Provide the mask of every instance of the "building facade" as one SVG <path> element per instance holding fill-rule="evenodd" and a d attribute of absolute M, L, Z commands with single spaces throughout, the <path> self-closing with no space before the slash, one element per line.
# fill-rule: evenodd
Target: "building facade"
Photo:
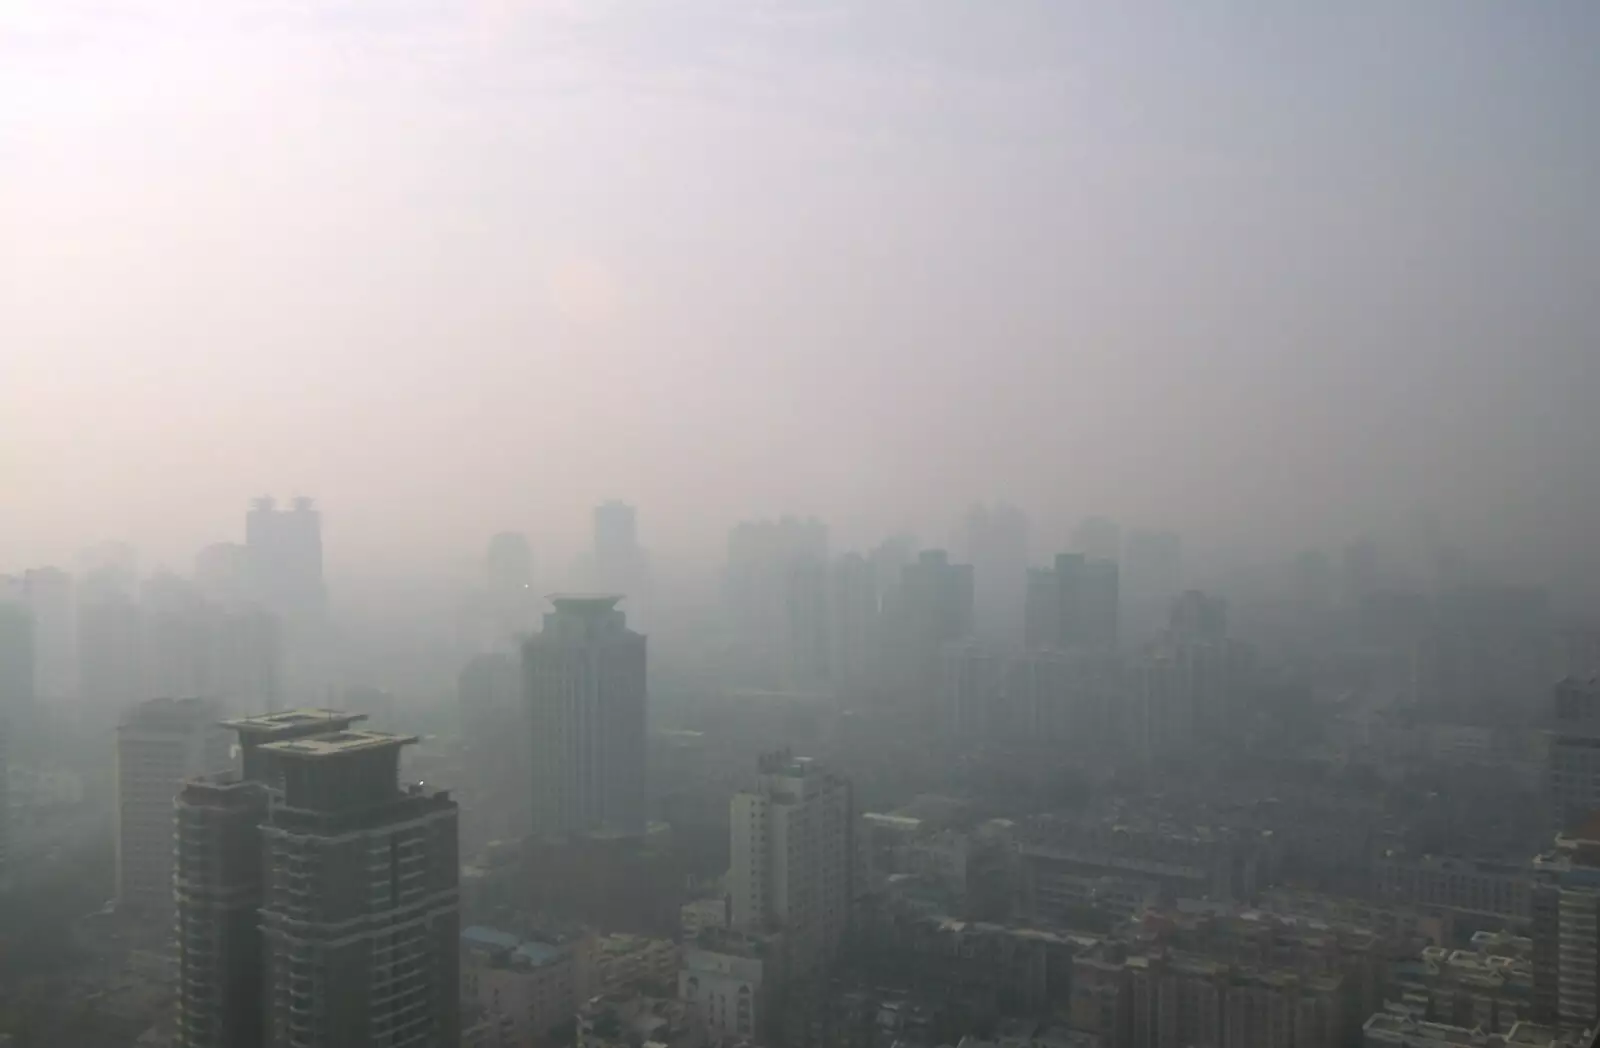
<path fill-rule="evenodd" d="M 646 754 L 646 638 L 627 628 L 624 614 L 615 607 L 621 596 L 553 596 L 555 610 L 545 616 L 544 629 L 523 645 L 523 679 L 531 720 L 533 832 L 547 838 L 602 831 L 642 835 L 646 824 L 645 768 Z"/>
<path fill-rule="evenodd" d="M 116 886 L 118 906 L 147 913 L 155 922 L 169 917 L 173 901 L 174 843 L 174 804 L 186 779 L 228 768 L 228 738 L 217 723 L 219 711 L 211 700 L 193 699 L 152 699 L 133 708 L 118 729 L 115 752 L 116 802 L 115 806 Z"/>
<path fill-rule="evenodd" d="M 731 927 L 747 934 L 783 933 L 791 971 L 802 976 L 820 970 L 837 954 L 848 924 L 855 864 L 853 803 L 850 783 L 805 759 L 781 751 L 760 758 L 758 787 L 736 794 L 730 807 L 731 881 Z"/>

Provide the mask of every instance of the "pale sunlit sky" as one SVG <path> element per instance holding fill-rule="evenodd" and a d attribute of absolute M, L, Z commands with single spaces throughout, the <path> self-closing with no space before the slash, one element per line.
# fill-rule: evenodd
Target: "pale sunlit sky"
<path fill-rule="evenodd" d="M 594 501 L 616 495 L 636 502 L 657 549 L 714 553 L 734 519 L 789 510 L 823 515 L 846 546 L 907 524 L 935 534 L 972 497 L 1006 496 L 1034 513 L 1044 544 L 1087 511 L 1176 527 L 1198 540 L 1291 548 L 1397 522 L 1429 505 L 1462 541 L 1566 557 L 1600 534 L 1600 6 L 1591 2 L 1081 3 L 1070 0 L 99 0 L 0 0 L 0 570 L 71 557 L 86 542 L 121 537 L 176 565 L 207 541 L 238 536 L 245 500 L 264 491 L 321 498 L 334 565 L 388 566 L 450 556 L 512 526 L 551 550 L 576 549 Z"/>

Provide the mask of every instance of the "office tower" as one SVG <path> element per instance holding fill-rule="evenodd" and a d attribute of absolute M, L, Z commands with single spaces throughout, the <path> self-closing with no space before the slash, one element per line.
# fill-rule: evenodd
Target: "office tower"
<path fill-rule="evenodd" d="M 35 697 L 46 705 L 77 698 L 77 626 L 73 576 L 57 568 L 45 567 L 27 570 L 22 581 L 26 603 L 33 620 Z"/>
<path fill-rule="evenodd" d="M 1104 517 L 1092 516 L 1082 520 L 1073 531 L 1071 539 L 1074 550 L 1091 560 L 1120 561 L 1122 553 L 1122 530 L 1117 522 Z"/>
<path fill-rule="evenodd" d="M 1551 735 L 1547 755 L 1547 794 L 1551 827 L 1558 832 L 1570 829 L 1591 819 L 1600 809 L 1600 682 L 1593 678 L 1577 679 L 1568 678 L 1559 682 L 1553 690 Z"/>
<path fill-rule="evenodd" d="M 828 631 L 830 673 L 835 687 L 844 691 L 859 690 L 871 681 L 878 653 L 879 627 L 879 596 L 877 571 L 874 565 L 859 554 L 851 553 L 836 559 L 831 567 Z"/>
<path fill-rule="evenodd" d="M 1029 560 L 1029 527 L 1026 515 L 1016 507 L 1002 502 L 991 506 L 980 503 L 970 508 L 965 521 L 966 556 L 974 571 L 975 633 L 984 640 L 1009 645 L 1019 644 L 1023 639 L 1023 616 Z"/>
<path fill-rule="evenodd" d="M 270 810 L 267 783 L 245 779 L 231 771 L 192 778 L 183 785 L 177 799 L 177 840 L 174 891 L 177 920 L 177 1048 L 260 1048 L 264 1035 L 262 945 L 259 925 L 263 877 L 260 826 Z"/>
<path fill-rule="evenodd" d="M 883 619 L 887 679 L 903 697 L 920 697 L 931 703 L 937 701 L 942 672 L 941 653 L 946 645 L 972 637 L 974 590 L 972 566 L 951 564 L 944 550 L 922 551 L 915 562 L 904 566 L 897 585 L 884 596 Z"/>
<path fill-rule="evenodd" d="M 1031 569 L 1028 580 L 1026 644 L 1032 648 L 1056 648 L 1062 650 L 1115 651 L 1117 644 L 1119 576 L 1117 564 L 1109 561 L 1088 559 L 1082 553 L 1058 554 L 1053 569 Z"/>
<path fill-rule="evenodd" d="M 531 724 L 533 830 L 541 838 L 603 831 L 642 834 L 645 828 L 646 638 L 627 628 L 624 614 L 616 608 L 620 595 L 556 595 L 551 598 L 555 611 L 545 614 L 543 631 L 523 644 L 523 673 Z"/>
<path fill-rule="evenodd" d="M 185 779 L 228 767 L 228 740 L 217 724 L 219 710 L 209 700 L 160 698 L 146 701 L 133 708 L 118 728 L 115 753 L 116 894 L 119 906 L 148 915 L 156 923 L 169 914 L 173 900 L 174 804 Z"/>
<path fill-rule="evenodd" d="M 937 727 L 941 737 L 959 745 L 971 745 L 1005 733 L 1010 720 L 1006 706 L 1007 661 L 994 647 L 975 641 L 958 641 L 946 645 L 941 654 L 943 671 Z"/>
<path fill-rule="evenodd" d="M 261 829 L 264 876 L 261 924 L 265 955 L 264 1008 L 269 1048 L 361 1048 L 402 1045 L 453 1047 L 459 1043 L 459 907 L 457 805 L 447 794 L 399 784 L 399 751 L 416 738 L 348 728 L 334 733 L 261 743 L 256 755 L 271 766 L 283 788 Z"/>
<path fill-rule="evenodd" d="M 254 603 L 278 618 L 283 643 L 284 691 L 296 694 L 319 694 L 328 684 L 327 596 L 324 578 L 320 513 L 310 498 L 296 497 L 288 509 L 279 509 L 271 498 L 263 497 L 253 501 L 246 519 L 246 562 L 249 591 Z"/>
<path fill-rule="evenodd" d="M 255 499 L 246 517 L 246 563 L 252 591 L 257 600 L 289 620 L 295 621 L 319 618 L 325 612 L 326 596 L 324 580 L 320 514 L 311 499 L 297 496 L 288 509 L 279 509 L 269 496 Z"/>
<path fill-rule="evenodd" d="M 1125 535 L 1123 556 L 1119 560 L 1123 625 L 1131 631 L 1130 638 L 1147 638 L 1159 632 L 1173 600 L 1183 591 L 1182 547 L 1180 538 L 1172 532 L 1131 529 Z"/>
<path fill-rule="evenodd" d="M 773 686 L 792 683 L 797 673 L 814 677 L 817 637 L 822 621 L 820 613 L 820 586 L 828 555 L 828 528 L 817 520 L 786 517 L 779 520 L 747 521 L 730 530 L 724 585 L 725 612 L 742 664 L 740 669 Z"/>
<path fill-rule="evenodd" d="M 1241 685 L 1250 667 L 1249 647 L 1228 638 L 1226 601 L 1199 591 L 1188 591 L 1173 603 L 1168 631 L 1159 641 L 1133 659 L 1130 668 L 1131 702 L 1136 744 L 1147 759 L 1190 747 L 1197 737 L 1216 737 L 1230 730 Z"/>
<path fill-rule="evenodd" d="M 1555 1022 L 1573 1029 L 1592 1029 L 1600 1013 L 1600 822 L 1590 820 L 1571 831 L 1557 836 L 1552 850 L 1534 860 L 1531 901 L 1533 952 L 1533 1018 L 1542 1022 Z"/>
<path fill-rule="evenodd" d="M 785 751 L 761 756 L 756 789 L 735 794 L 730 807 L 731 884 L 731 925 L 738 931 L 754 934 L 781 931 L 790 971 L 799 976 L 815 974 L 837 955 L 848 922 L 854 866 L 852 793 L 849 782 Z"/>

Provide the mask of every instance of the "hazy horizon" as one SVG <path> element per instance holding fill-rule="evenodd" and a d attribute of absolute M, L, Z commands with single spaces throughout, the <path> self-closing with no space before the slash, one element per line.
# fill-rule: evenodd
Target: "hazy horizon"
<path fill-rule="evenodd" d="M 1401 528 L 1426 507 L 1451 541 L 1536 574 L 1600 577 L 1600 415 L 1590 401 L 1600 375 L 1600 122 L 1600 9 L 1578 2 L 1317 5 L 826 2 L 257 2 L 22 0 L 0 12 L 0 570 L 74 559 L 78 548 L 113 537 L 180 571 L 204 543 L 239 539 L 249 497 L 309 493 L 324 506 L 330 575 L 462 561 L 500 529 L 528 531 L 543 559 L 561 567 L 586 540 L 591 505 L 618 496 L 640 507 L 642 541 L 660 554 L 713 563 L 734 521 L 791 512 L 824 518 L 842 549 L 906 528 L 941 543 L 971 499 L 1006 498 L 1031 513 L 1037 554 L 1088 512 L 1180 531 L 1192 548 L 1281 551 Z"/>

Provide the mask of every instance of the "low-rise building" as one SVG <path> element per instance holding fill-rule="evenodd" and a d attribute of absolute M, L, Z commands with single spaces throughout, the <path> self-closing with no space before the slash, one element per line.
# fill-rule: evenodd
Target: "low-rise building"
<path fill-rule="evenodd" d="M 1363 1026 L 1363 1048 L 1582 1048 L 1593 1041 L 1591 1034 L 1571 1035 L 1556 1028 L 1522 1021 L 1503 1034 L 1486 1032 L 1480 1028 L 1419 1020 L 1400 1012 L 1384 1011 L 1372 1015 Z"/>
<path fill-rule="evenodd" d="M 512 934 L 474 925 L 462 931 L 462 996 L 465 1001 L 476 1005 L 497 1028 L 500 1018 L 509 1022 L 511 1040 L 506 1043 L 522 1048 L 572 1018 L 580 998 L 577 992 L 578 970 L 585 946 L 582 942 L 555 944 L 524 940 Z"/>
<path fill-rule="evenodd" d="M 752 936 L 739 933 L 708 931 L 697 941 L 685 947 L 678 979 L 679 999 L 692 1009 L 692 1018 L 703 1044 L 728 1045 L 750 1040 L 763 1031 L 773 993 L 781 981 L 781 940 L 775 936 Z"/>
<path fill-rule="evenodd" d="M 629 934 L 612 934 L 595 938 L 590 945 L 585 970 L 580 973 L 579 984 L 580 995 L 584 999 L 635 991 L 642 987 L 661 990 L 676 986 L 680 961 L 679 946 L 670 940 Z"/>

